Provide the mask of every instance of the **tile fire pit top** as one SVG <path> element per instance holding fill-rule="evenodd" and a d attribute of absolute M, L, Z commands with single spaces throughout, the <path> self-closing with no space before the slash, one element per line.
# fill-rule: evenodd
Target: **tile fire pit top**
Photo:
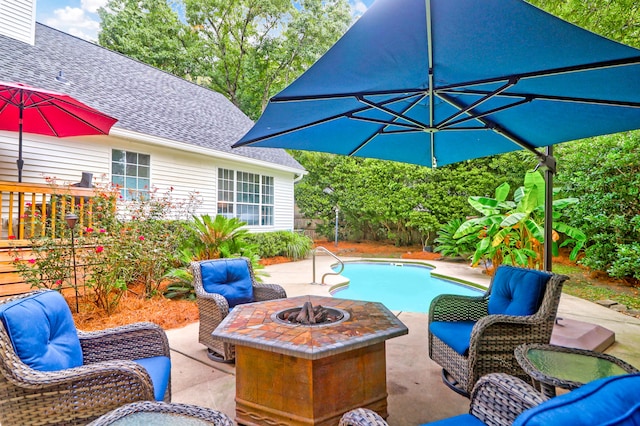
<path fill-rule="evenodd" d="M 230 343 L 312 360 L 345 352 L 372 345 L 408 333 L 407 327 L 381 303 L 349 300 L 330 297 L 314 296 L 300 296 L 298 297 L 237 305 L 212 333 L 216 337 Z M 341 309 L 350 314 L 347 320 L 333 324 L 314 326 L 299 324 L 283 324 L 272 319 L 273 314 L 284 309 L 300 307 L 308 300 L 315 306 L 319 305 Z"/>

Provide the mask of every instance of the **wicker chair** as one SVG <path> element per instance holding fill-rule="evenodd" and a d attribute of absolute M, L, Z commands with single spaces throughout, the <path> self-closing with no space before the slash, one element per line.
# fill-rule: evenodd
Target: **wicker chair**
<path fill-rule="evenodd" d="M 479 297 L 448 295 L 437 296 L 431 303 L 429 314 L 429 357 L 443 367 L 443 382 L 457 392 L 468 397 L 475 383 L 484 375 L 495 372 L 504 372 L 520 378 L 528 377 L 516 361 L 514 351 L 518 345 L 526 343 L 549 343 L 555 320 L 563 283 L 569 277 L 540 271 L 501 265 L 497 270 L 486 293 Z"/>
<path fill-rule="evenodd" d="M 94 332 L 76 332 L 68 305 L 59 293 L 52 291 L 36 291 L 0 301 L 1 320 L 0 324 L 0 423 L 4 425 L 77 425 L 84 424 L 118 407 L 131 402 L 157 399 L 150 374 L 146 368 L 133 360 L 155 360 L 170 356 L 168 342 L 164 331 L 152 323 L 140 323 Z M 23 361 L 17 353 L 24 355 L 25 342 L 15 343 L 20 334 L 29 341 L 25 344 L 37 348 L 31 352 L 38 352 L 40 338 L 47 339 L 50 331 L 63 323 L 70 327 L 71 332 L 62 338 L 48 354 L 56 357 L 69 340 L 73 347 L 79 338 L 79 349 L 75 352 L 80 365 L 67 368 L 32 368 L 34 360 L 30 358 Z M 164 394 L 164 401 L 171 401 L 170 376 Z M 23 309 L 23 315 L 12 316 L 8 309 Z M 51 342 L 61 336 L 51 331 Z M 42 310 L 34 309 L 32 303 L 41 304 Z M 51 314 L 51 305 L 56 305 L 57 313 Z M 15 327 L 24 324 L 21 330 Z"/>
<path fill-rule="evenodd" d="M 481 424 L 510 426 L 517 416 L 526 410 L 536 406 L 547 400 L 532 387 L 520 379 L 501 373 L 495 373 L 483 377 L 478 381 L 471 394 L 470 413 L 442 420 L 444 424 L 452 426 L 476 425 Z M 367 409 L 359 408 L 345 413 L 340 421 L 339 426 L 387 426 L 386 421 L 376 413 Z M 431 423 L 436 426 L 439 422 Z"/>
<path fill-rule="evenodd" d="M 197 421 L 198 425 L 204 424 L 216 426 L 234 426 L 233 421 L 225 414 L 219 411 L 203 407 L 186 404 L 171 404 L 160 402 L 154 402 L 146 401 L 128 404 L 109 413 L 90 423 L 88 426 L 107 426 L 120 423 L 120 420 L 129 417 L 140 415 L 136 420 L 138 424 L 148 426 L 178 424 L 193 424 Z M 145 417 L 140 413 L 152 413 L 157 414 Z"/>
<path fill-rule="evenodd" d="M 634 390 L 640 386 L 640 373 L 608 377 L 591 382 L 571 392 L 549 399 L 541 394 L 531 386 L 518 378 L 502 373 L 492 373 L 481 378 L 471 392 L 470 413 L 428 423 L 431 426 L 478 426 L 482 425 L 499 426 L 554 426 L 579 425 L 584 426 L 619 425 L 636 425 L 640 423 L 640 396 Z M 367 409 L 360 408 L 344 413 L 338 426 L 386 426 L 384 419 L 376 413 Z"/>
<path fill-rule="evenodd" d="M 199 312 L 199 342 L 207 347 L 209 358 L 215 361 L 230 362 L 235 359 L 235 346 L 215 338 L 211 334 L 236 304 L 269 300 L 287 297 L 285 290 L 278 284 L 262 284 L 257 282 L 249 259 L 241 257 L 239 258 L 229 258 L 205 260 L 191 263 L 191 267 Z M 238 295 L 239 290 L 242 294 Z"/>

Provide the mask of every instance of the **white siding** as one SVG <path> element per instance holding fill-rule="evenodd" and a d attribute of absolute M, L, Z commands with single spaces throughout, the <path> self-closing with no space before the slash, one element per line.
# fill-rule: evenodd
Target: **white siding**
<path fill-rule="evenodd" d="M 0 0 L 0 34 L 4 35 L 29 44 L 34 45 L 35 31 L 36 0 Z"/>
<path fill-rule="evenodd" d="M 293 180 L 295 175 L 280 170 L 217 158 L 213 155 L 196 154 L 149 144 L 145 144 L 111 136 L 98 136 L 61 139 L 28 134 L 24 136 L 23 145 L 24 168 L 23 173 L 23 182 L 45 183 L 45 177 L 55 177 L 59 184 L 79 183 L 82 171 L 93 173 L 95 179 L 101 180 L 102 175 L 109 182 L 111 169 L 111 149 L 120 149 L 150 155 L 151 165 L 151 184 L 161 194 L 173 188 L 172 195 L 173 199 L 185 199 L 195 193 L 202 203 L 196 213 L 215 215 L 217 208 L 217 171 L 219 167 L 271 176 L 274 176 L 274 227 L 250 227 L 253 231 L 293 230 L 294 206 Z M 0 180 L 11 182 L 17 181 L 17 133 L 0 132 Z"/>
<path fill-rule="evenodd" d="M 106 147 L 109 139 L 105 136 L 97 136 L 82 138 L 67 138 L 61 139 L 24 133 L 23 140 L 23 157 L 24 161 L 23 176 L 23 182 L 38 183 L 46 183 L 44 177 L 55 177 L 59 183 L 75 183 L 80 181 L 82 171 L 92 172 L 95 178 L 110 171 L 109 165 L 110 155 Z M 0 180 L 11 182 L 17 181 L 18 134 L 13 132 L 0 132 Z"/>
<path fill-rule="evenodd" d="M 278 229 L 294 230 L 294 186 L 293 179 L 283 175 L 275 176 L 275 209 L 274 227 Z"/>

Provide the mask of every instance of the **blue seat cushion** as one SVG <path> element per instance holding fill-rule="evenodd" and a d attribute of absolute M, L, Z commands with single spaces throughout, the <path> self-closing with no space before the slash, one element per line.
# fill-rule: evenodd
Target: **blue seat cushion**
<path fill-rule="evenodd" d="M 456 416 L 437 421 L 422 425 L 420 426 L 427 426 L 425 425 L 434 426 L 485 426 L 485 423 L 484 423 L 474 416 L 470 414 L 465 414 Z"/>
<path fill-rule="evenodd" d="M 536 270 L 517 268 L 503 265 L 498 268 L 494 277 L 489 298 L 488 309 L 488 314 L 500 314 L 518 316 L 532 315 L 538 311 L 543 299 L 547 283 L 551 277 L 550 273 Z"/>
<path fill-rule="evenodd" d="M 441 340 L 454 350 L 461 355 L 467 356 L 470 344 L 470 338 L 475 321 L 453 321 L 449 322 L 445 321 L 434 321 L 429 324 L 429 328 L 430 332 Z"/>
<path fill-rule="evenodd" d="M 560 425 L 605 426 L 640 426 L 640 395 L 637 391 L 640 387 L 640 373 L 635 373 L 596 380 L 570 392 L 551 399 L 521 414 L 514 422 L 514 426 Z"/>
<path fill-rule="evenodd" d="M 246 259 L 233 258 L 205 261 L 200 264 L 204 290 L 209 293 L 216 293 L 222 295 L 227 300 L 230 309 L 239 304 L 254 302 L 253 291 L 253 283 L 249 268 Z"/>
<path fill-rule="evenodd" d="M 163 401 L 166 390 L 169 382 L 171 367 L 170 357 L 162 356 L 153 357 L 134 360 L 134 361 L 143 367 L 150 375 L 154 390 L 154 396 L 157 401 Z"/>
<path fill-rule="evenodd" d="M 62 295 L 55 291 L 47 291 L 9 302 L 0 306 L 0 317 L 18 356 L 27 366 L 40 371 L 56 371 L 83 365 L 83 356 L 81 346 L 70 310 Z"/>

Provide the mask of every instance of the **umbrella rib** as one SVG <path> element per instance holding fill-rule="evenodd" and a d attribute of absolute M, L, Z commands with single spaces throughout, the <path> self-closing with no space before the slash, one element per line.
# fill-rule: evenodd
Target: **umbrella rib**
<path fill-rule="evenodd" d="M 106 134 L 103 130 L 90 122 L 53 102 L 54 97 L 38 92 L 35 92 L 23 89 L 18 89 L 15 93 L 21 92 L 25 94 L 29 103 L 25 100 L 23 106 L 24 110 L 36 108 L 38 112 L 54 136 L 59 137 L 58 133 L 51 125 L 49 121 L 40 109 L 43 105 L 47 105 L 58 110 L 84 124 L 88 127 L 102 134 Z M 55 98 L 56 101 L 90 113 L 96 115 L 100 115 L 106 118 L 110 118 L 111 117 L 93 108 L 73 103 L 61 98 Z M 38 100 L 34 100 L 34 96 L 37 96 L 43 99 Z M 19 106 L 12 101 L 8 100 L 12 105 Z"/>
<path fill-rule="evenodd" d="M 496 108 L 480 113 L 466 117 L 460 119 L 452 122 L 448 123 L 446 127 L 442 127 L 441 130 L 446 130 L 444 129 L 453 130 L 457 130 L 453 126 L 472 120 L 491 115 L 504 110 L 510 109 L 529 102 L 533 99 L 529 98 L 525 98 L 513 103 Z M 442 126 L 442 122 L 438 127 Z"/>
<path fill-rule="evenodd" d="M 234 144 L 234 146 L 238 147 L 259 142 L 276 137 L 284 135 L 312 127 L 316 125 L 322 124 L 344 117 L 349 118 L 351 115 L 367 111 L 373 108 L 369 106 L 364 106 L 366 107 L 357 108 L 318 120 L 288 129 L 277 132 L 271 133 L 268 135 L 258 137 L 239 143 Z M 397 102 L 411 98 L 416 96 L 417 93 L 412 93 L 414 94 L 393 98 L 382 102 L 379 104 L 384 105 Z M 417 97 L 418 101 L 422 97 Z M 411 106 L 415 105 L 416 101 Z"/>
<path fill-rule="evenodd" d="M 517 136 L 485 117 L 477 117 L 476 119 L 486 125 L 488 129 L 500 134 L 522 148 L 531 152 L 541 159 L 545 159 L 544 154 L 538 151 L 533 145 Z M 438 96 L 446 102 L 457 108 L 462 108 L 463 106 L 459 104 L 452 98 L 441 92 Z"/>
<path fill-rule="evenodd" d="M 531 95 L 531 99 L 544 100 L 563 101 L 575 103 L 580 103 L 597 105 L 612 106 L 620 106 L 636 108 L 640 108 L 640 102 L 617 101 L 615 100 L 604 100 L 592 98 L 586 98 L 570 97 L 550 95 Z"/>
<path fill-rule="evenodd" d="M 57 105 L 51 102 L 51 107 L 55 108 L 61 112 L 71 117 L 84 124 L 88 127 L 93 129 L 101 134 L 106 134 L 104 131 L 95 125 L 76 114 Z M 43 115 L 40 109 L 37 110 L 50 127 L 48 119 Z M 80 108 L 86 111 L 88 111 L 86 108 Z"/>
<path fill-rule="evenodd" d="M 497 82 L 506 81 L 513 79 L 519 80 L 524 79 L 577 72 L 582 71 L 595 70 L 620 66 L 640 64 L 640 55 L 635 57 L 625 58 L 614 60 L 604 61 L 587 64 L 578 65 L 554 68 L 546 70 L 533 71 L 507 76 L 498 77 L 453 84 L 437 88 L 436 90 L 439 91 L 485 84 Z"/>
<path fill-rule="evenodd" d="M 404 127 L 407 129 L 404 131 L 423 131 L 424 127 L 414 125 L 406 123 L 400 123 L 392 121 L 388 121 L 380 119 L 376 119 L 372 118 L 355 116 L 353 114 L 349 114 L 347 117 L 354 120 L 372 123 L 377 124 L 381 124 L 385 126 L 393 126 Z"/>
<path fill-rule="evenodd" d="M 36 109 L 37 112 L 40 116 L 44 122 L 50 130 L 53 135 L 57 137 L 61 137 L 60 136 L 56 130 L 53 127 L 50 122 L 43 113 L 41 109 Z"/>
<path fill-rule="evenodd" d="M 351 92 L 327 94 L 322 94 L 298 96 L 287 96 L 279 97 L 275 96 L 271 98 L 270 103 L 292 102 L 297 101 L 309 101 L 326 100 L 346 98 L 356 98 L 361 96 L 399 95 L 398 94 L 406 95 L 405 98 L 415 96 L 426 92 L 426 89 L 420 88 L 416 88 L 412 89 L 407 89 L 387 90 L 360 92 Z"/>
<path fill-rule="evenodd" d="M 387 125 L 380 128 L 372 134 L 354 149 L 347 155 L 352 156 L 354 155 L 370 142 L 379 134 L 383 133 L 385 128 L 389 126 Z M 402 114 L 406 113 L 409 110 L 424 98 L 424 93 L 423 96 L 416 97 L 416 99 L 405 108 L 401 113 Z M 394 118 L 394 120 L 396 119 L 398 118 Z"/>
<path fill-rule="evenodd" d="M 409 108 L 406 109 L 399 113 L 392 110 L 381 105 L 368 100 L 363 97 L 358 97 L 357 100 L 372 108 L 377 109 L 390 115 L 394 117 L 394 119 L 401 119 L 413 124 L 417 127 L 425 130 L 429 128 L 419 121 L 413 119 L 404 115 L 404 114 Z M 415 105 L 415 103 L 412 105 L 411 106 Z"/>
<path fill-rule="evenodd" d="M 496 96 L 499 97 L 511 97 L 522 98 L 526 97 L 533 101 L 535 99 L 540 100 L 563 101 L 570 102 L 610 106 L 618 106 L 640 108 L 640 102 L 619 101 L 613 100 L 608 100 L 592 98 L 585 98 L 551 95 L 510 92 L 511 93 L 501 93 Z M 491 92 L 481 90 L 469 89 L 463 90 L 454 90 L 438 91 L 439 94 L 447 93 L 461 95 L 485 95 Z"/>
<path fill-rule="evenodd" d="M 511 80 L 506 83 L 497 89 L 491 92 L 486 93 L 484 97 L 472 103 L 466 107 L 458 111 L 450 116 L 439 123 L 437 127 L 440 128 L 444 127 L 453 120 L 461 115 L 473 110 L 475 108 L 485 102 L 493 98 L 503 92 L 509 88 L 514 86 L 518 82 L 515 80 Z"/>
<path fill-rule="evenodd" d="M 479 126 L 477 127 L 462 127 L 450 128 L 442 130 L 447 132 L 454 131 L 458 131 L 481 130 L 492 130 L 486 126 Z M 387 135 L 392 134 L 413 133 L 417 132 L 415 130 L 405 129 L 398 130 L 382 130 L 378 133 Z M 437 132 L 428 132 L 434 134 Z"/>

